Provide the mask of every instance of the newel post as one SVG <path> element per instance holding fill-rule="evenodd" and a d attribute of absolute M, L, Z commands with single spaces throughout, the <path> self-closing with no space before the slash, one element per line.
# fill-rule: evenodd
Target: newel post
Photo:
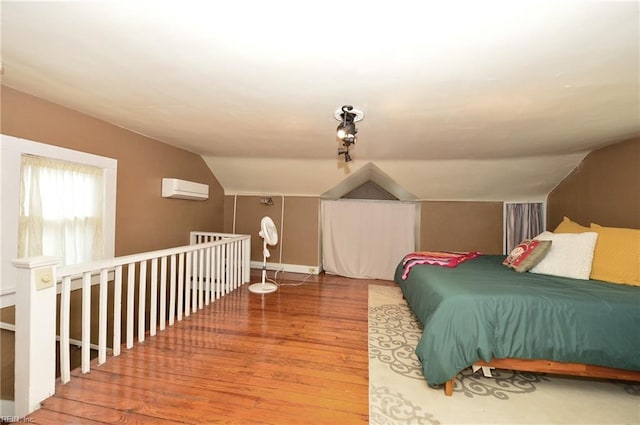
<path fill-rule="evenodd" d="M 61 260 L 56 257 L 32 257 L 13 260 L 12 263 L 17 269 L 15 319 L 15 416 L 24 417 L 40 407 L 40 402 L 55 393 L 56 301 L 56 269 Z"/>

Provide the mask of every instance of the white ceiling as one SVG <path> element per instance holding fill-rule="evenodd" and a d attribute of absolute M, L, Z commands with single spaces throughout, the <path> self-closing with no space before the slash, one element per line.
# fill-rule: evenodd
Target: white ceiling
<path fill-rule="evenodd" d="M 180 1 L 2 2 L 2 84 L 52 101 L 156 139 L 201 154 L 227 192 L 264 192 L 319 196 L 370 162 L 419 199 L 500 200 L 542 199 L 590 150 L 640 134 L 639 112 L 639 2 L 551 1 L 534 2 L 360 1 Z M 352 154 L 354 161 L 346 165 L 336 154 L 334 111 L 349 103 L 365 113 Z"/>

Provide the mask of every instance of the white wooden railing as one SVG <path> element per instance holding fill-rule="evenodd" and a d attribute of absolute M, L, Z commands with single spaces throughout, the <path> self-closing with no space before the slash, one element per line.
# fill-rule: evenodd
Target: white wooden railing
<path fill-rule="evenodd" d="M 50 257 L 19 259 L 12 262 L 19 271 L 16 294 L 15 415 L 21 417 L 37 409 L 40 402 L 55 393 L 56 292 L 60 292 L 60 377 L 62 384 L 70 381 L 70 306 L 72 282 L 81 280 L 82 302 L 81 369 L 84 374 L 90 372 L 91 328 L 91 294 L 92 278 L 98 276 L 98 366 L 107 360 L 107 323 L 108 289 L 111 280 L 113 287 L 113 313 L 111 355 L 118 356 L 121 350 L 123 320 L 125 324 L 125 348 L 132 349 L 136 335 L 139 343 L 161 331 L 227 294 L 250 280 L 250 236 L 205 232 L 190 232 L 191 245 L 120 257 L 78 265 L 58 267 L 59 259 Z M 122 311 L 123 297 L 126 301 L 126 312 Z M 122 294 L 124 280 L 126 293 Z M 135 290 L 139 300 L 135 303 Z M 147 311 L 149 319 L 147 328 Z"/>

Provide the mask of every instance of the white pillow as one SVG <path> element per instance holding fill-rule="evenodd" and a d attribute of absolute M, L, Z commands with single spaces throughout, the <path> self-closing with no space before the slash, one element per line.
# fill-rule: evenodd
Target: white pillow
<path fill-rule="evenodd" d="M 547 240 L 552 241 L 551 247 L 544 258 L 535 266 L 528 271 L 532 273 L 544 274 L 588 280 L 591 270 L 595 247 L 598 235 L 596 232 L 572 233 L 554 233 L 546 231 L 533 238 L 539 240 Z"/>

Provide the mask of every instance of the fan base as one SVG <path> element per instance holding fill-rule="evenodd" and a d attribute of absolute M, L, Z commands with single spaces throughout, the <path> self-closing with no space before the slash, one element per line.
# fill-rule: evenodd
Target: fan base
<path fill-rule="evenodd" d="M 276 284 L 265 282 L 264 283 L 260 282 L 261 283 L 255 283 L 249 286 L 249 291 L 253 293 L 262 294 L 270 293 L 275 292 L 278 288 Z"/>

